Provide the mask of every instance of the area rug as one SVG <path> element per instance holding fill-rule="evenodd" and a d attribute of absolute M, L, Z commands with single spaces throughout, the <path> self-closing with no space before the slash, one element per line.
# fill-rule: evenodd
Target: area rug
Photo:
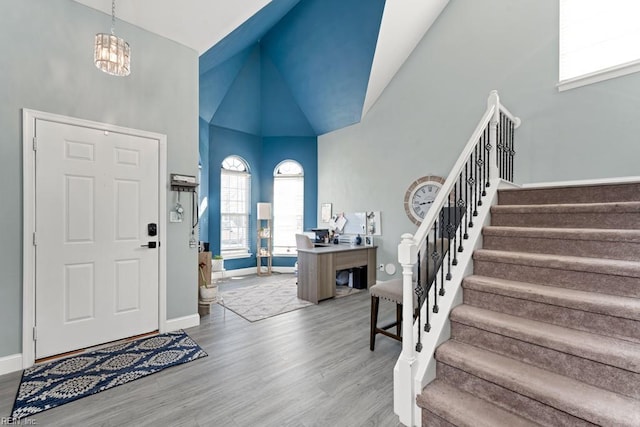
<path fill-rule="evenodd" d="M 152 336 L 129 342 L 118 344 L 75 356 L 46 363 L 29 368 L 24 371 L 12 412 L 12 420 L 17 420 L 70 402 L 141 378 L 173 366 L 186 363 L 208 355 L 184 331 L 176 331 Z"/>
<path fill-rule="evenodd" d="M 249 321 L 254 322 L 313 305 L 313 303 L 297 298 L 297 291 L 296 276 L 289 274 L 283 274 L 264 277 L 247 276 L 244 280 L 248 284 L 226 290 L 224 282 L 219 285 L 219 304 L 230 310 Z M 356 293 L 362 290 L 339 286 L 336 289 L 336 298 L 342 297 Z"/>

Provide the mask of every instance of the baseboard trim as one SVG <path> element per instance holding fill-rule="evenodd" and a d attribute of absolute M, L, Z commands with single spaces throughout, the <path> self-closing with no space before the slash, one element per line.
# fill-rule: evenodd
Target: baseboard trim
<path fill-rule="evenodd" d="M 272 271 L 278 273 L 283 273 L 290 274 L 295 273 L 295 267 L 291 266 L 292 267 L 277 266 L 276 267 L 272 267 Z"/>
<path fill-rule="evenodd" d="M 165 324 L 166 326 L 165 332 L 170 332 L 182 329 L 185 329 L 197 326 L 199 326 L 200 322 L 200 317 L 197 313 L 195 314 L 172 319 L 168 319 Z"/>
<path fill-rule="evenodd" d="M 557 187 L 572 186 L 595 185 L 618 184 L 640 182 L 640 176 L 630 177 L 618 177 L 610 178 L 592 179 L 568 181 L 545 182 L 522 184 L 522 188 L 542 188 Z"/>
<path fill-rule="evenodd" d="M 22 363 L 22 354 L 16 354 L 7 356 L 3 357 L 0 357 L 0 375 L 2 375 L 22 370 L 23 368 Z"/>

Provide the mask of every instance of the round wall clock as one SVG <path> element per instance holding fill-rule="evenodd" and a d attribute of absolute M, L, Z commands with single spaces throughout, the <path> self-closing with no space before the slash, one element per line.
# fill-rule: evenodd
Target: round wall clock
<path fill-rule="evenodd" d="M 404 203 L 405 211 L 411 221 L 418 225 L 420 225 L 430 207 L 439 191 L 445 181 L 442 177 L 429 175 L 417 179 L 410 185 L 405 194 Z"/>

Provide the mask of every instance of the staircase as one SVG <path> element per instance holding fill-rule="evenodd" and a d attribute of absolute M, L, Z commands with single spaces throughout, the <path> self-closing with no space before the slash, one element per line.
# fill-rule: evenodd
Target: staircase
<path fill-rule="evenodd" d="M 483 229 L 483 248 L 474 252 L 474 274 L 463 280 L 463 304 L 451 311 L 451 339 L 439 346 L 436 352 L 436 377 L 416 399 L 422 413 L 422 426 L 588 426 L 640 426 L 640 183 L 499 190 L 499 204 L 491 208 L 491 225 Z"/>

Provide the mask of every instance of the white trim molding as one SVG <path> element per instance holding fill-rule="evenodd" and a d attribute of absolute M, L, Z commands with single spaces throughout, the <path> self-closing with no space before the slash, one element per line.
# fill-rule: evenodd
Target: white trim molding
<path fill-rule="evenodd" d="M 10 373 L 22 370 L 23 368 L 22 354 L 15 354 L 7 356 L 0 357 L 0 376 Z"/>
<path fill-rule="evenodd" d="M 630 177 L 618 177 L 608 178 L 592 179 L 578 180 L 566 181 L 546 182 L 522 184 L 522 188 L 544 188 L 557 187 L 572 186 L 595 185 L 604 185 L 619 184 L 640 182 L 640 176 L 632 176 Z"/>
<path fill-rule="evenodd" d="M 198 313 L 190 315 L 172 319 L 168 319 L 165 324 L 165 332 L 170 332 L 182 329 L 185 329 L 201 325 L 200 324 L 200 317 Z"/>
<path fill-rule="evenodd" d="M 640 71 L 640 60 L 608 68 L 591 73 L 558 82 L 556 86 L 560 92 L 576 88 L 611 79 L 635 73 Z"/>
<path fill-rule="evenodd" d="M 27 368 L 35 364 L 35 343 L 33 339 L 33 331 L 35 324 L 35 249 L 32 241 L 35 230 L 36 199 L 35 182 L 35 171 L 36 159 L 33 142 L 35 136 L 36 120 L 45 120 L 65 124 L 85 127 L 157 140 L 159 153 L 158 184 L 159 191 L 158 208 L 159 217 L 158 232 L 159 241 L 164 244 L 159 244 L 158 299 L 158 327 L 161 333 L 167 329 L 166 312 L 166 264 L 167 236 L 166 232 L 167 204 L 167 139 L 166 135 L 142 130 L 129 128 L 29 109 L 23 109 L 23 258 L 23 309 L 22 332 L 22 352 L 21 356 L 22 368 Z"/>

